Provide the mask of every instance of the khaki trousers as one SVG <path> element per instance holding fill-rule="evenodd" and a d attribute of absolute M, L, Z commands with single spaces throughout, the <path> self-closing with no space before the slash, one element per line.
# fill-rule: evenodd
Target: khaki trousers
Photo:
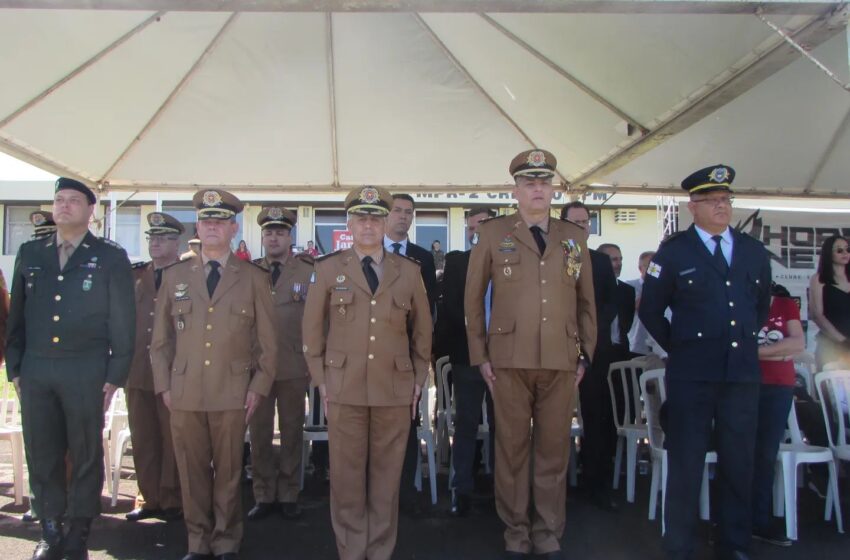
<path fill-rule="evenodd" d="M 410 424 L 410 406 L 380 407 L 355 406 L 329 403 L 327 414 L 329 434 L 330 470 L 330 495 L 331 517 L 340 560 L 389 560 L 395 547 L 398 521 L 398 504 L 401 472 Z"/>
<path fill-rule="evenodd" d="M 575 391 L 575 371 L 497 369 L 493 393 L 496 419 L 495 456 L 495 492 L 497 512 L 506 526 L 504 535 L 507 551 L 542 554 L 559 550 L 565 522 L 566 478 L 570 446 L 570 425 L 574 407 Z M 530 459 L 533 452 L 533 473 L 530 473 Z M 533 496 L 533 509 L 529 509 Z"/>
<path fill-rule="evenodd" d="M 150 391 L 135 389 L 126 389 L 129 424 L 132 436 L 133 457 L 138 483 L 139 491 L 143 499 L 142 505 L 147 509 L 181 508 L 180 486 L 172 439 L 169 410 L 164 404 L 161 397 Z"/>
<path fill-rule="evenodd" d="M 242 500 L 240 483 L 245 426 L 245 410 L 207 412 L 171 410 L 171 422 L 175 454 L 180 480 L 185 520 L 188 536 L 188 550 L 193 553 L 221 555 L 230 552 L 238 552 L 243 534 Z"/>
<path fill-rule="evenodd" d="M 250 430 L 254 500 L 259 503 L 286 502 L 297 502 L 300 489 L 300 476 L 303 448 L 303 431 L 305 415 L 305 397 L 309 382 L 305 377 L 299 379 L 281 380 L 274 383 L 268 396 L 262 400 L 250 422 Z M 277 409 L 281 439 L 279 459 L 275 461 L 273 446 L 275 404 Z"/>

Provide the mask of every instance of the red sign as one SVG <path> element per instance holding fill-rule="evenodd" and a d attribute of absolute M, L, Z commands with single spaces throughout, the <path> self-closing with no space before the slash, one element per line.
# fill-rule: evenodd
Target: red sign
<path fill-rule="evenodd" d="M 346 230 L 333 230 L 333 251 L 351 248 L 353 245 L 353 237 L 350 231 Z"/>

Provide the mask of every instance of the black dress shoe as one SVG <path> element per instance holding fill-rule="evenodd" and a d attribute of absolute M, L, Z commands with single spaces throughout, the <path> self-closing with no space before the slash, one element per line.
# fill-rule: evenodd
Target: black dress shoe
<path fill-rule="evenodd" d="M 465 494 L 455 493 L 452 499 L 450 514 L 454 517 L 466 517 L 469 513 L 471 509 L 471 501 L 470 496 Z"/>
<path fill-rule="evenodd" d="M 238 554 L 234 552 L 229 552 L 231 553 L 225 553 L 221 555 L 216 556 L 216 560 L 238 560 Z"/>
<path fill-rule="evenodd" d="M 213 555 L 209 554 L 193 553 L 191 552 L 184 556 L 182 560 L 212 560 L 215 558 Z"/>
<path fill-rule="evenodd" d="M 32 509 L 29 510 L 23 514 L 21 520 L 24 522 L 30 523 L 34 522 L 38 522 L 39 520 L 35 513 L 34 513 Z"/>
<path fill-rule="evenodd" d="M 166 508 L 161 511 L 160 519 L 161 519 L 167 522 L 176 521 L 183 519 L 183 513 L 182 509 L 174 507 L 176 508 Z"/>
<path fill-rule="evenodd" d="M 65 537 L 64 550 L 62 560 L 88 560 L 88 555 L 87 542 L 89 535 L 92 518 L 72 518 L 67 536 Z"/>
<path fill-rule="evenodd" d="M 752 533 L 753 538 L 775 546 L 784 547 L 789 547 L 792 545 L 792 541 L 787 536 L 785 531 L 777 529 L 773 527 L 768 527 L 766 528 L 753 528 Z"/>
<path fill-rule="evenodd" d="M 275 504 L 273 503 L 258 502 L 249 512 L 247 516 L 249 520 L 253 521 L 262 519 L 266 517 L 273 512 Z"/>
<path fill-rule="evenodd" d="M 295 520 L 301 518 L 303 512 L 298 503 L 294 502 L 281 502 L 281 515 L 286 519 L 291 520 Z"/>
<path fill-rule="evenodd" d="M 62 554 L 63 536 L 62 523 L 58 520 L 41 520 L 42 532 L 42 538 L 37 545 L 32 556 L 32 560 L 59 560 Z"/>
<path fill-rule="evenodd" d="M 134 522 L 152 518 L 159 518 L 163 515 L 163 510 L 158 508 L 154 509 L 150 509 L 139 507 L 126 514 L 125 517 L 127 521 Z"/>

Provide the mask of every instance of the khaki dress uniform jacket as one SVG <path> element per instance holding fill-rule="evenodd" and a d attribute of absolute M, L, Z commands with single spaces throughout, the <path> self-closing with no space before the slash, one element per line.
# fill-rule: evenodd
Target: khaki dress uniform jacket
<path fill-rule="evenodd" d="M 314 385 L 326 384 L 329 403 L 328 412 L 331 488 L 331 516 L 341 560 L 385 560 L 391 557 L 397 534 L 399 483 L 409 429 L 414 382 L 421 386 L 427 381 L 431 349 L 431 317 L 428 300 L 418 265 L 405 257 L 384 252 L 382 262 L 382 277 L 374 296 L 369 288 L 356 251 L 349 249 L 317 259 L 316 278 L 309 291 L 303 325 L 305 354 Z"/>
<path fill-rule="evenodd" d="M 483 222 L 478 229 L 479 240 L 471 252 L 465 291 L 465 309 L 471 366 L 491 362 L 496 378 L 493 392 L 497 427 L 495 484 L 497 511 L 507 527 L 505 532 L 506 550 L 541 554 L 559 550 L 565 515 L 566 471 L 569 454 L 569 426 L 574 408 L 575 374 L 580 355 L 592 356 L 596 340 L 596 319 L 591 265 L 584 231 L 573 223 L 549 219 L 545 252 L 541 255 L 528 226 L 517 213 Z M 529 428 L 533 417 L 534 467 L 531 490 L 528 486 L 530 446 Z M 489 327 L 485 328 L 485 297 L 488 285 L 492 285 Z M 529 511 L 532 489 L 534 510 Z"/>
<path fill-rule="evenodd" d="M 305 412 L 304 402 L 309 383 L 307 366 L 304 358 L 301 326 L 307 293 L 314 270 L 314 258 L 304 253 L 297 255 L 289 255 L 280 267 L 280 275 L 275 284 L 271 286 L 272 263 L 266 258 L 257 259 L 253 262 L 268 271 L 268 281 L 274 306 L 275 331 L 278 350 L 276 376 L 268 397 L 262 401 L 250 422 L 254 501 L 263 503 L 282 502 L 296 502 L 299 494 L 302 463 L 303 431 Z M 275 409 L 277 411 L 281 442 L 279 461 L 275 466 L 272 442 L 273 438 Z"/>
<path fill-rule="evenodd" d="M 155 270 L 153 262 L 143 262 L 133 265 L 136 313 L 136 329 L 135 348 L 125 389 L 128 409 L 128 417 L 132 438 L 133 455 L 139 490 L 143 500 L 143 507 L 147 509 L 181 508 L 181 504 L 178 473 L 174 453 L 170 423 L 170 412 L 154 389 L 150 352 L 157 295 L 155 283 Z"/>
<path fill-rule="evenodd" d="M 217 555 L 238 551 L 243 531 L 240 479 L 242 450 L 246 425 L 244 406 L 248 390 L 266 396 L 274 380 L 277 356 L 272 302 L 266 272 L 252 263 L 242 261 L 231 254 L 221 268 L 221 277 L 211 298 L 208 294 L 204 262 L 196 256 L 165 269 L 157 299 L 151 353 L 156 394 L 170 391 L 172 432 L 180 480 L 190 552 Z"/>

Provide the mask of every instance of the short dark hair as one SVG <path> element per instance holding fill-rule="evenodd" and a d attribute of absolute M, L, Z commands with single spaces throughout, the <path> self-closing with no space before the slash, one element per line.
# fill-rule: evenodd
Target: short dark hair
<path fill-rule="evenodd" d="M 409 201 L 413 206 L 415 209 L 415 201 L 412 196 L 406 193 L 397 193 L 392 195 L 393 200 L 397 200 L 399 199 Z"/>
<path fill-rule="evenodd" d="M 833 235 L 825 240 L 822 246 L 817 270 L 818 278 L 821 284 L 826 285 L 835 285 L 836 281 L 833 268 L 832 255 L 833 248 L 836 241 L 841 240 L 848 242 L 847 238 L 840 235 Z M 850 262 L 845 268 L 845 277 L 850 280 Z"/>
<path fill-rule="evenodd" d="M 598 246 L 597 250 L 600 251 L 604 251 L 607 249 L 616 249 L 616 250 L 621 252 L 622 254 L 622 251 L 618 245 L 611 243 L 603 243 Z"/>
<path fill-rule="evenodd" d="M 471 207 L 467 209 L 467 217 L 476 215 L 484 213 L 489 217 L 495 217 L 496 213 L 495 209 L 488 207 Z"/>
<path fill-rule="evenodd" d="M 561 211 L 560 218 L 566 221 L 569 210 L 574 208 L 585 209 L 590 217 L 590 210 L 587 205 L 580 201 L 576 200 L 577 201 L 572 201 L 564 205 Z"/>

